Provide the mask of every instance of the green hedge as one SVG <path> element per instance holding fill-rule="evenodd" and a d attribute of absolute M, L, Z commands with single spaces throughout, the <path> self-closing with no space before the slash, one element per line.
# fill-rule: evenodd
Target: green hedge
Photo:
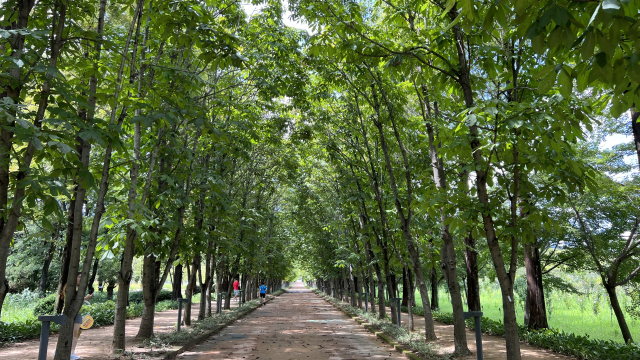
<path fill-rule="evenodd" d="M 0 322 L 0 345 L 3 343 L 14 342 L 26 339 L 38 338 L 40 336 L 41 324 L 37 319 L 39 313 L 23 322 L 16 322 L 8 323 Z M 83 306 L 80 312 L 84 315 L 90 315 L 94 320 L 94 326 L 104 326 L 113 324 L 115 315 L 115 301 L 105 301 L 107 302 Z M 143 303 L 133 304 L 127 307 L 126 316 L 128 318 L 138 317 L 142 315 Z M 179 303 L 168 300 L 160 301 L 156 306 L 156 312 L 173 309 L 177 309 Z M 47 310 L 50 301 L 43 297 L 36 307 L 37 311 Z M 51 324 L 51 331 L 56 332 L 60 327 L 56 324 Z M 41 314 L 53 313 L 53 304 L 51 304 L 51 311 L 45 311 Z"/>

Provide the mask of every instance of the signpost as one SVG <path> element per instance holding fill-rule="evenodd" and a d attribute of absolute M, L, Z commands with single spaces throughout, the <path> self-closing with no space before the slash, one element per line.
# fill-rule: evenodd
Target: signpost
<path fill-rule="evenodd" d="M 63 326 L 66 322 L 66 315 L 39 315 L 38 320 L 42 322 L 41 329 L 40 344 L 39 351 L 38 360 L 47 360 L 47 353 L 48 343 L 50 332 L 50 323 L 53 322 Z"/>

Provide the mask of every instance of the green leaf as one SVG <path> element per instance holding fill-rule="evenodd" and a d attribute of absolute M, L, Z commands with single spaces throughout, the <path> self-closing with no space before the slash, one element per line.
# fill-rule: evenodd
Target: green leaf
<path fill-rule="evenodd" d="M 47 218 L 45 215 L 42 219 L 42 226 L 46 229 L 53 232 L 55 229 L 51 223 Z"/>
<path fill-rule="evenodd" d="M 541 34 L 537 36 L 532 40 L 532 45 L 533 49 L 537 54 L 541 55 L 546 51 L 545 44 L 545 38 L 544 34 Z"/>
<path fill-rule="evenodd" d="M 596 43 L 596 37 L 592 30 L 588 30 L 588 33 L 585 37 L 580 50 L 582 57 L 583 60 L 586 60 L 590 58 L 593 54 Z"/>
<path fill-rule="evenodd" d="M 562 35 L 562 42 L 567 48 L 571 48 L 572 45 L 575 39 L 575 36 L 573 32 L 570 28 L 563 28 Z"/>
<path fill-rule="evenodd" d="M 558 79 L 558 84 L 560 87 L 560 92 L 563 97 L 567 99 L 571 97 L 573 84 L 572 78 L 568 75 L 566 71 L 565 72 L 564 70 L 560 72 Z"/>
<path fill-rule="evenodd" d="M 612 105 L 610 109 L 610 112 L 613 117 L 617 118 L 621 116 L 623 112 L 624 112 L 628 109 L 623 100 L 621 97 L 613 97 L 612 101 Z"/>

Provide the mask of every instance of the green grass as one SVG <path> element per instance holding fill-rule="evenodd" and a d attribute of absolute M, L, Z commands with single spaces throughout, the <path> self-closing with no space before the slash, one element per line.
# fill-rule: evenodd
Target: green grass
<path fill-rule="evenodd" d="M 37 318 L 32 314 L 39 297 L 37 291 L 24 291 L 23 293 L 15 294 L 8 294 L 2 306 L 2 317 L 1 321 L 6 323 L 13 322 L 24 322 L 27 320 Z"/>
<path fill-rule="evenodd" d="M 554 290 L 545 292 L 548 319 L 550 327 L 578 335 L 588 335 L 591 339 L 612 340 L 620 343 L 624 343 L 616 318 L 611 309 L 608 298 L 597 278 L 587 274 L 559 274 L 562 278 L 572 283 L 582 294 L 575 294 Z M 485 279 L 481 284 L 481 305 L 484 316 L 494 320 L 503 320 L 501 293 L 498 284 Z M 439 295 L 440 309 L 444 312 L 452 312 L 452 308 L 446 288 L 441 288 Z M 626 319 L 634 339 L 640 338 L 640 321 L 629 316 L 625 311 Z M 516 312 L 519 325 L 524 323 L 524 299 L 516 295 Z M 626 294 L 620 288 L 618 291 L 619 299 L 623 308 L 630 300 Z M 416 302 L 418 306 L 422 306 L 419 293 L 416 292 Z M 466 299 L 462 300 L 466 303 Z"/>

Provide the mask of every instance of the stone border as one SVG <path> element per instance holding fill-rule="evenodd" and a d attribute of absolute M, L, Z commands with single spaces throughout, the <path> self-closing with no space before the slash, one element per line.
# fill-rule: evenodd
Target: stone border
<path fill-rule="evenodd" d="M 367 330 L 375 335 L 389 345 L 393 347 L 396 351 L 401 353 L 406 356 L 412 360 L 424 360 L 420 357 L 414 354 L 414 352 L 395 342 L 391 337 L 387 335 L 383 332 L 379 331 L 374 328 L 368 323 L 355 316 L 324 298 L 316 293 L 315 292 L 316 289 L 312 289 L 312 292 L 331 305 L 335 308 L 339 310 L 346 315 L 350 317 Z"/>
<path fill-rule="evenodd" d="M 195 337 L 190 340 L 185 344 L 178 349 L 166 353 L 159 358 L 163 360 L 171 360 L 175 359 L 178 355 L 188 350 L 192 347 L 212 336 L 215 335 L 239 319 L 251 313 L 260 307 L 260 305 L 243 311 L 238 313 L 232 318 L 226 322 L 217 326 L 214 328 L 202 334 Z M 265 301 L 266 304 L 287 291 L 283 288 L 284 291 L 280 294 L 274 296 Z"/>

